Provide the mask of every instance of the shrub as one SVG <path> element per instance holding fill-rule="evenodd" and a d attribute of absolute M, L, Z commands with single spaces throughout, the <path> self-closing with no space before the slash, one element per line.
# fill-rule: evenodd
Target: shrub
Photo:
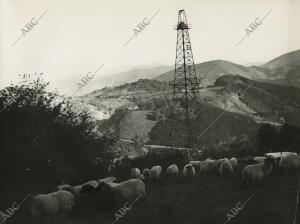
<path fill-rule="evenodd" d="M 42 76 L 35 77 L 23 75 L 19 84 L 10 86 L 0 91 L 0 107 L 7 106 L 0 114 L 0 132 L 1 136 L 0 147 L 0 169 L 6 173 L 2 177 L 2 182 L 0 192 L 9 195 L 27 194 L 34 191 L 44 191 L 61 182 L 61 181 L 74 182 L 94 177 L 98 177 L 106 174 L 106 167 L 110 159 L 110 154 L 107 147 L 112 143 L 105 137 L 99 137 L 92 131 L 95 125 L 87 111 L 76 111 L 73 107 L 69 99 L 60 100 L 59 96 L 55 93 L 45 91 L 49 83 L 43 81 Z M 8 99 L 14 99 L 8 106 Z M 101 162 L 96 162 L 97 158 L 101 158 Z"/>

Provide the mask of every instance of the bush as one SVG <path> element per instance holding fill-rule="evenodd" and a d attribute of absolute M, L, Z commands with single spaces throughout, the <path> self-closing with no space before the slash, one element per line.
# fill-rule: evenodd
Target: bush
<path fill-rule="evenodd" d="M 99 177 L 105 175 L 107 165 L 111 156 L 108 149 L 111 142 L 105 137 L 99 137 L 93 133 L 94 123 L 89 114 L 85 111 L 78 112 L 73 108 L 69 99 L 59 100 L 59 96 L 55 93 L 46 91 L 47 83 L 43 81 L 42 76 L 39 76 L 33 79 L 31 76 L 23 75 L 19 84 L 10 86 L 0 91 L 0 108 L 7 107 L 0 112 L 1 137 L 0 146 L 0 169 L 5 172 L 1 180 L 0 192 L 8 196 L 33 192 L 47 191 L 55 185 L 62 181 L 71 182 L 76 182 L 94 177 Z M 101 157 L 101 163 L 96 159 Z"/>

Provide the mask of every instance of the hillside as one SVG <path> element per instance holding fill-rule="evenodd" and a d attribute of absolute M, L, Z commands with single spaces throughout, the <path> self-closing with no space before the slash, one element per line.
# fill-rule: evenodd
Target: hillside
<path fill-rule="evenodd" d="M 251 66 L 253 67 L 246 67 L 226 61 L 222 60 L 213 60 L 215 61 L 210 61 L 201 63 L 199 64 L 195 64 L 196 71 L 197 73 L 201 78 L 206 80 L 206 82 L 211 84 L 218 78 L 224 75 L 236 75 L 236 74 L 253 79 L 263 79 L 267 78 L 266 74 L 264 73 L 264 69 L 257 67 Z M 154 79 L 161 81 L 165 81 L 167 82 L 172 80 L 174 76 L 174 70 L 161 74 Z"/>
<path fill-rule="evenodd" d="M 208 144 L 212 141 L 217 142 L 229 141 L 253 134 L 257 129 L 260 123 L 269 123 L 275 125 L 281 125 L 286 121 L 299 127 L 300 125 L 298 117 L 300 106 L 300 89 L 292 87 L 259 82 L 240 76 L 225 75 L 217 79 L 212 87 L 201 89 L 200 95 L 201 99 L 198 110 L 196 111 L 192 120 L 192 132 L 195 138 L 195 145 L 202 145 Z M 184 146 L 184 140 L 178 136 L 186 136 L 184 120 L 173 121 L 168 118 L 168 109 L 171 103 L 172 94 L 172 90 L 168 83 L 155 80 L 149 80 L 145 79 L 139 81 L 114 87 L 105 88 L 91 93 L 82 97 L 85 101 L 102 110 L 109 106 L 110 119 L 100 122 L 99 131 L 104 132 L 110 131 L 110 127 L 115 127 L 120 138 L 131 139 L 138 137 L 151 144 Z M 210 128 L 200 140 L 196 137 L 204 130 L 223 112 L 222 118 L 218 120 L 217 124 Z M 114 117 L 114 113 L 118 109 L 125 111 Z M 175 130 L 175 132 L 170 133 L 171 130 Z"/>
<path fill-rule="evenodd" d="M 99 76 L 95 76 L 95 79 L 86 86 L 85 93 L 92 92 L 90 91 L 96 90 L 103 89 L 101 88 L 116 86 L 121 85 L 127 83 L 134 82 L 140 79 L 151 79 L 155 77 L 160 74 L 170 70 L 172 68 L 171 66 L 161 65 L 157 65 L 153 66 L 149 66 L 135 67 L 132 69 L 127 70 L 120 72 Z"/>
<path fill-rule="evenodd" d="M 217 60 L 205 62 L 199 64 L 195 64 L 196 72 L 202 79 L 203 84 L 206 85 L 212 84 L 216 79 L 224 75 L 238 75 L 254 80 L 260 80 L 260 81 L 273 83 L 281 85 L 287 85 L 291 86 L 300 87 L 300 49 L 280 56 L 262 65 L 258 66 L 244 66 L 226 61 L 222 60 Z M 154 78 L 157 80 L 167 82 L 173 80 L 174 74 L 174 70 L 171 70 L 160 75 Z"/>
<path fill-rule="evenodd" d="M 220 143 L 252 135 L 261 123 L 267 123 L 278 126 L 285 122 L 300 127 L 299 113 L 300 109 L 300 89 L 292 86 L 297 86 L 298 74 L 298 63 L 299 51 L 280 56 L 261 66 L 252 66 L 248 67 L 221 60 L 205 62 L 196 65 L 196 69 L 204 82 L 200 94 L 201 99 L 192 119 L 192 132 L 194 144 L 198 146 L 212 143 Z M 111 87 L 106 87 L 100 90 L 96 90 L 79 98 L 80 102 L 90 106 L 94 113 L 98 111 L 98 121 L 98 130 L 103 133 L 110 131 L 113 126 L 119 137 L 128 139 L 139 138 L 151 144 L 184 146 L 186 139 L 183 116 L 175 122 L 169 119 L 171 107 L 172 90 L 168 82 L 172 80 L 174 75 L 173 70 L 160 75 L 151 80 L 143 79 L 133 82 Z M 197 135 L 207 128 L 221 113 L 223 117 L 206 132 L 204 138 L 198 139 Z M 182 112 L 183 108 L 174 108 L 178 111 Z M 170 133 L 170 130 L 175 130 L 175 133 Z M 117 110 L 118 115 L 114 116 Z M 275 75 L 280 73 L 280 76 Z"/>
<path fill-rule="evenodd" d="M 268 82 L 269 81 L 274 82 L 274 81 L 279 84 L 300 87 L 300 50 L 298 50 L 280 56 L 261 66 L 270 70 L 269 75 L 270 79 L 264 80 L 264 82 Z"/>
<path fill-rule="evenodd" d="M 281 123 L 287 120 L 293 125 L 300 126 L 299 119 L 290 119 L 296 114 L 300 115 L 300 89 L 295 87 L 276 85 L 268 83 L 263 83 L 247 79 L 242 77 L 236 76 L 224 76 L 215 81 L 215 86 L 226 86 L 227 90 L 238 95 L 241 102 L 245 104 L 254 111 L 255 111 L 254 115 L 263 118 L 267 118 L 272 120 L 275 122 Z"/>
<path fill-rule="evenodd" d="M 293 87 L 275 85 L 253 81 L 241 76 L 228 76 L 219 77 L 215 83 L 213 88 L 204 89 L 200 92 L 202 101 L 197 112 L 196 117 L 192 119 L 191 124 L 193 137 L 196 145 L 202 145 L 209 144 L 213 141 L 220 142 L 232 141 L 235 138 L 243 138 L 243 136 L 251 136 L 256 130 L 260 123 L 269 123 L 273 125 L 281 125 L 286 121 L 296 126 L 300 127 L 299 119 L 300 111 L 300 89 Z M 184 136 L 186 132 L 184 129 L 185 126 L 184 121 L 160 121 L 151 132 L 151 139 L 155 142 L 157 141 L 161 144 L 168 144 L 169 139 L 175 145 L 181 144 L 179 136 Z M 196 138 L 221 114 L 223 115 L 208 130 L 200 139 Z M 168 132 L 168 130 L 175 130 L 175 133 Z"/>
<path fill-rule="evenodd" d="M 85 108 L 89 107 L 93 109 L 92 114 L 96 114 L 94 117 L 98 120 L 107 119 L 112 116 L 116 109 L 121 108 L 128 108 L 134 110 L 138 109 L 137 106 L 137 102 L 141 102 L 150 99 L 157 98 L 161 96 L 166 92 L 171 92 L 171 87 L 167 83 L 154 80 L 145 79 L 141 79 L 135 82 L 128 83 L 113 87 L 106 87 L 100 90 L 96 90 L 90 93 L 77 98 L 75 98 L 75 102 L 80 102 L 81 105 L 85 105 Z M 95 110 L 99 112 L 95 113 Z M 99 119 L 100 116 L 103 119 Z"/>
<path fill-rule="evenodd" d="M 272 70 L 274 69 L 291 67 L 298 66 L 300 65 L 300 50 L 295 50 L 297 51 L 290 52 L 282 55 L 262 65 L 262 67 L 268 68 Z"/>

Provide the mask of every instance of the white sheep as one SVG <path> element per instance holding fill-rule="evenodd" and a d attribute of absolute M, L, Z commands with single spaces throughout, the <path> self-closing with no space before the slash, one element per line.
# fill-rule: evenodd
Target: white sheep
<path fill-rule="evenodd" d="M 267 157 L 257 156 L 259 157 L 254 157 L 254 161 L 257 163 L 263 163 L 266 158 Z"/>
<path fill-rule="evenodd" d="M 177 165 L 175 164 L 170 165 L 166 170 L 166 174 L 165 172 L 167 178 L 173 178 L 178 174 L 178 170 L 179 170 Z"/>
<path fill-rule="evenodd" d="M 82 185 L 82 189 L 80 191 L 80 198 L 75 198 L 78 199 L 80 201 L 79 205 L 83 207 L 82 208 L 86 207 L 86 204 L 92 205 L 92 207 L 101 208 L 103 199 L 104 197 L 102 194 L 101 189 L 102 188 L 98 186 L 103 186 L 104 182 L 106 184 L 114 184 L 116 180 L 116 178 L 114 177 L 107 177 L 97 181 L 98 184 L 97 186 L 90 183 L 94 183 L 92 182 L 88 182 Z"/>
<path fill-rule="evenodd" d="M 127 202 L 127 203 L 131 203 L 136 200 L 146 195 L 145 186 L 145 185 L 142 180 L 136 179 L 132 179 L 118 183 L 101 183 L 98 187 L 102 193 L 106 198 L 104 200 L 107 204 L 108 206 L 115 205 L 121 205 Z"/>
<path fill-rule="evenodd" d="M 204 161 L 209 161 L 214 163 L 217 168 L 217 164 L 218 160 L 211 159 L 207 159 Z"/>
<path fill-rule="evenodd" d="M 220 166 L 219 171 L 220 175 L 232 175 L 233 173 L 233 168 L 229 160 L 227 159 L 223 161 Z"/>
<path fill-rule="evenodd" d="M 216 164 L 218 168 L 220 167 L 221 163 L 227 159 L 228 158 L 223 158 L 218 160 L 217 159 L 217 164 Z"/>
<path fill-rule="evenodd" d="M 59 191 L 48 194 L 42 194 L 35 196 L 30 196 L 26 201 L 26 206 L 30 212 L 37 221 L 41 221 L 44 219 L 48 218 L 52 219 L 52 223 L 53 222 L 56 215 L 60 213 L 71 213 L 75 205 L 75 199 L 73 194 L 67 191 L 61 190 Z"/>
<path fill-rule="evenodd" d="M 217 166 L 215 162 L 211 160 L 204 160 L 206 161 L 201 161 L 200 164 L 200 174 L 204 174 L 217 172 L 218 171 Z"/>
<path fill-rule="evenodd" d="M 144 168 L 142 174 L 146 180 L 147 179 L 150 177 L 150 169 L 146 168 Z"/>
<path fill-rule="evenodd" d="M 216 163 L 218 162 L 216 160 L 207 158 L 205 161 L 210 161 Z"/>
<path fill-rule="evenodd" d="M 146 179 L 144 175 L 145 174 L 141 174 L 140 178 L 139 179 L 143 181 L 147 180 Z"/>
<path fill-rule="evenodd" d="M 279 167 L 284 170 L 287 171 L 292 170 L 296 170 L 300 168 L 300 157 L 296 155 L 290 154 L 291 155 L 284 156 L 280 159 L 279 163 Z"/>
<path fill-rule="evenodd" d="M 192 180 L 194 177 L 196 172 L 194 167 L 190 164 L 186 164 L 188 165 L 185 165 L 182 172 L 184 177 L 187 179 L 185 180 Z"/>
<path fill-rule="evenodd" d="M 140 177 L 141 173 L 139 169 L 137 168 L 131 168 L 130 175 L 131 178 L 138 179 Z"/>
<path fill-rule="evenodd" d="M 157 166 L 153 166 L 150 171 L 150 179 L 153 180 L 157 180 L 161 177 L 162 173 L 162 167 L 158 165 Z"/>
<path fill-rule="evenodd" d="M 273 163 L 274 161 L 272 159 L 266 158 L 263 163 L 256 164 L 252 165 L 247 165 L 242 171 L 243 184 L 247 184 L 248 181 L 254 183 L 259 182 L 257 183 L 262 183 L 262 181 L 270 175 L 272 171 L 273 167 Z"/>
<path fill-rule="evenodd" d="M 93 180 L 91 181 L 89 181 L 81 185 L 83 186 L 88 185 L 92 187 L 97 188 L 99 184 L 99 181 Z"/>
<path fill-rule="evenodd" d="M 107 178 L 100 179 L 99 178 L 98 183 L 104 182 L 108 182 L 106 183 L 111 182 L 116 182 L 117 180 L 117 178 L 113 177 L 105 177 Z"/>
<path fill-rule="evenodd" d="M 189 164 L 193 166 L 195 169 L 195 171 L 199 171 L 200 167 L 200 161 L 190 161 Z"/>
<path fill-rule="evenodd" d="M 83 185 L 72 186 L 68 185 L 70 186 L 66 186 L 61 189 L 62 190 L 63 190 L 67 191 L 71 193 L 76 197 L 77 197 L 79 196 L 82 189 Z"/>
<path fill-rule="evenodd" d="M 57 191 L 61 190 L 65 190 L 63 189 L 68 188 L 72 186 L 68 184 L 60 184 L 62 185 L 58 185 L 56 188 Z"/>
<path fill-rule="evenodd" d="M 232 157 L 229 161 L 234 171 L 235 170 L 236 170 L 238 166 L 238 160 L 234 157 Z"/>
<path fill-rule="evenodd" d="M 89 181 L 85 183 L 80 185 L 72 186 L 65 184 L 67 185 L 60 185 L 64 187 L 61 187 L 60 190 L 64 190 L 72 193 L 75 197 L 79 197 L 84 186 L 89 186 L 90 188 L 94 188 L 94 189 L 98 187 L 99 183 L 101 183 L 103 181 L 110 181 L 115 179 L 111 177 L 107 178 L 109 179 L 103 178 L 105 179 L 95 180 Z"/>

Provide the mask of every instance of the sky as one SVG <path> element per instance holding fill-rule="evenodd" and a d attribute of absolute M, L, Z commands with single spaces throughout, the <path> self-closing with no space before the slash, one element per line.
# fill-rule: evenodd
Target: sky
<path fill-rule="evenodd" d="M 75 80 L 85 77 L 88 72 L 97 72 L 94 76 L 101 76 L 139 66 L 158 65 L 173 65 L 175 61 L 176 31 L 173 27 L 177 22 L 178 10 L 184 9 L 186 13 L 188 22 L 191 26 L 190 35 L 195 63 L 199 63 L 211 60 L 221 59 L 240 64 L 246 64 L 255 62 L 266 62 L 285 53 L 300 49 L 300 0 L 294 0 L 150 0 L 47 0 L 0 0 L 0 88 L 7 86 L 12 82 L 17 82 L 19 74 L 44 73 L 45 78 L 50 82 L 52 87 L 63 93 L 66 86 L 78 87 Z M 237 45 L 240 40 L 246 35 L 246 29 L 250 29 L 250 24 L 261 18 L 267 15 L 259 26 Z M 150 23 L 138 32 L 134 32 L 143 21 Z M 31 22 L 35 23 L 30 30 L 24 26 Z M 133 38 L 125 45 L 132 36 Z"/>

